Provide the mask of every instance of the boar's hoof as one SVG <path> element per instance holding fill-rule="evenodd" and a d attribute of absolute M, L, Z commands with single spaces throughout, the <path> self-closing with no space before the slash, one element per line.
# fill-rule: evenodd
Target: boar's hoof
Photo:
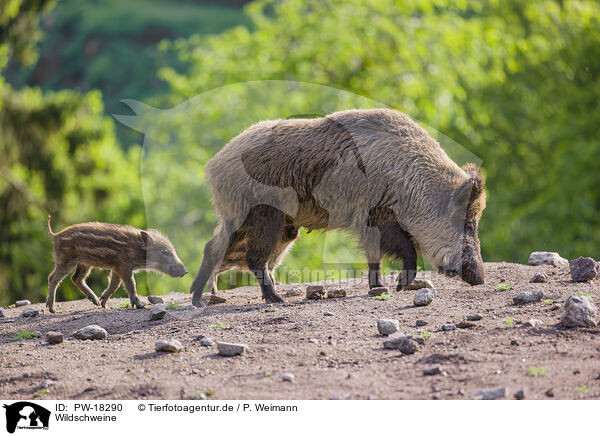
<path fill-rule="evenodd" d="M 206 307 L 206 302 L 203 300 L 202 299 L 201 295 L 197 297 L 194 294 L 192 301 L 193 306 L 200 308 Z"/>
<path fill-rule="evenodd" d="M 131 307 L 134 307 L 138 309 L 142 309 L 146 307 L 144 305 L 139 299 L 135 298 L 137 299 L 132 299 L 130 300 L 131 304 Z"/>
<path fill-rule="evenodd" d="M 267 303 L 281 303 L 285 301 L 280 297 L 280 296 L 275 293 L 273 293 L 273 294 L 265 296 L 264 298 Z"/>
<path fill-rule="evenodd" d="M 56 310 L 54 305 L 48 305 L 47 303 L 47 307 L 50 313 L 56 313 Z"/>
<path fill-rule="evenodd" d="M 101 305 L 100 302 L 97 297 L 94 296 L 93 298 L 91 297 L 89 298 L 92 303 L 97 306 L 100 306 Z"/>

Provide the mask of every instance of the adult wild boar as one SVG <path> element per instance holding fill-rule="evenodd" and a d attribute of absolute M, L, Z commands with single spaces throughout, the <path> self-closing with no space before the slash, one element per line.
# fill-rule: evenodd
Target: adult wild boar
<path fill-rule="evenodd" d="M 231 257 L 235 257 L 239 266 L 254 272 L 260 285 L 263 297 L 268 302 L 280 302 L 270 272 L 272 265 L 296 238 L 298 228 L 317 229 L 347 229 L 358 235 L 369 265 L 369 287 L 379 286 L 381 255 L 403 260 L 403 272 L 398 286 L 409 284 L 416 274 L 417 250 L 443 273 L 457 275 L 472 285 L 485 283 L 477 228 L 486 200 L 484 182 L 479 170 L 472 163 L 461 168 L 453 162 L 433 138 L 405 114 L 388 109 L 338 111 L 322 118 L 262 121 L 252 126 L 233 139 L 208 162 L 206 171 L 219 221 L 214 237 L 206 244 L 202 263 L 191 287 L 194 305 L 200 306 L 204 286 L 212 275 L 221 271 L 222 261 L 232 267 Z M 249 177 L 256 181 L 250 188 L 244 182 Z M 271 189 L 267 196 L 261 186 Z M 296 210 L 290 215 L 285 210 Z"/>

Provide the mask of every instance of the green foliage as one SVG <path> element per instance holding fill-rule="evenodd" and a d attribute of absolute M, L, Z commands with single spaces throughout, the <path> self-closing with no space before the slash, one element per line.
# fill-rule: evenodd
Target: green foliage
<path fill-rule="evenodd" d="M 394 300 L 394 297 L 391 295 L 387 293 L 384 293 L 380 295 L 374 297 L 374 299 L 381 301 L 390 301 Z"/>
<path fill-rule="evenodd" d="M 217 322 L 208 326 L 210 328 L 225 329 L 229 329 L 230 327 L 230 325 L 226 323 L 221 322 Z"/>
<path fill-rule="evenodd" d="M 512 283 L 501 283 L 497 285 L 497 291 L 504 291 L 512 289 Z"/>
<path fill-rule="evenodd" d="M 514 325 L 514 319 L 510 318 L 509 318 L 505 320 L 504 323 L 507 327 L 513 327 Z"/>
<path fill-rule="evenodd" d="M 171 309 L 175 310 L 183 308 L 182 307 L 182 305 L 176 303 L 171 301 L 172 302 L 168 302 L 165 307 L 167 308 L 165 309 Z"/>
<path fill-rule="evenodd" d="M 23 330 L 21 331 L 17 331 L 13 332 L 14 334 L 13 341 L 19 341 L 38 338 L 40 336 L 38 332 L 34 331 Z"/>
<path fill-rule="evenodd" d="M 540 367 L 534 367 L 532 366 L 527 370 L 525 374 L 526 376 L 535 377 L 542 377 L 546 375 L 548 371 L 544 368 Z"/>
<path fill-rule="evenodd" d="M 576 391 L 583 395 L 588 391 L 588 387 L 585 385 L 580 385 L 575 388 Z"/>

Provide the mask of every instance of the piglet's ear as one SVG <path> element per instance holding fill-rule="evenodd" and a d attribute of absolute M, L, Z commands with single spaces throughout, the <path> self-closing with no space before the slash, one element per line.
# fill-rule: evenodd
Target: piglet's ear
<path fill-rule="evenodd" d="M 150 238 L 147 232 L 143 230 L 140 232 L 140 236 L 142 243 L 143 248 L 146 249 L 148 245 L 149 241 L 149 237 Z"/>

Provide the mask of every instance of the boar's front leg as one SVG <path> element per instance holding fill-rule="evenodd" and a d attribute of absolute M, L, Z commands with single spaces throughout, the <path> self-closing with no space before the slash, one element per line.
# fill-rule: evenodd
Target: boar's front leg
<path fill-rule="evenodd" d="M 109 282 L 107 287 L 101 295 L 100 301 L 103 308 L 106 308 L 106 304 L 109 299 L 114 293 L 118 289 L 122 282 L 121 278 L 112 270 L 109 277 Z"/>
<path fill-rule="evenodd" d="M 119 274 L 121 277 L 126 290 L 128 294 L 130 299 L 131 307 L 141 309 L 145 307 L 140 301 L 136 292 L 136 285 L 134 276 L 133 271 L 129 271 L 123 274 Z"/>
<path fill-rule="evenodd" d="M 381 235 L 381 248 L 384 253 L 395 258 L 402 259 L 403 263 L 402 270 L 397 287 L 397 291 L 401 291 L 404 286 L 410 285 L 416 276 L 417 264 L 417 255 L 415 247 L 409 234 L 401 228 L 400 224 L 394 224 L 390 224 L 380 227 Z"/>

